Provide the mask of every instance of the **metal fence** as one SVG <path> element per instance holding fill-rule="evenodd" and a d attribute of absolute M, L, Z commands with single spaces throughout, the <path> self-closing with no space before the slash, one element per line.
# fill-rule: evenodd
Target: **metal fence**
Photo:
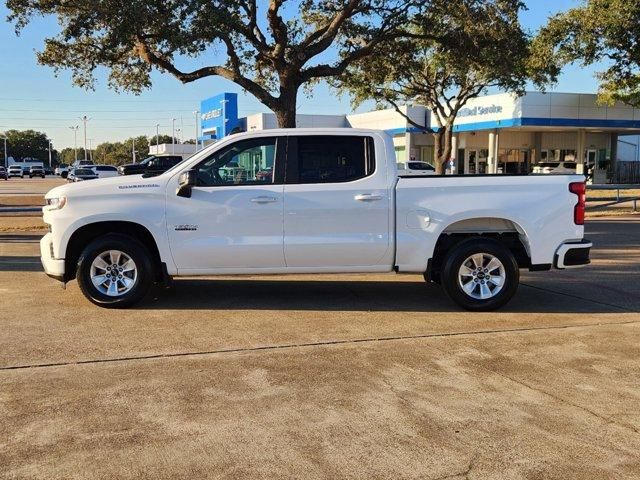
<path fill-rule="evenodd" d="M 640 162 L 634 161 L 618 161 L 615 165 L 608 173 L 607 177 L 608 179 L 608 183 L 619 184 L 640 183 Z"/>

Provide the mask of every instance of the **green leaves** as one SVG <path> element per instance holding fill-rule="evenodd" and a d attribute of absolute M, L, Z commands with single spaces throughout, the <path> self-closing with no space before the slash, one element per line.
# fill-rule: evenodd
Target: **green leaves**
<path fill-rule="evenodd" d="M 601 102 L 611 104 L 619 101 L 635 106 L 640 106 L 640 3 L 636 0 L 588 0 L 583 6 L 571 9 L 552 17 L 534 40 L 534 57 L 537 62 L 550 64 L 558 72 L 566 64 L 578 62 L 584 65 L 601 64 L 605 68 L 596 75 L 600 81 L 599 98 Z"/>

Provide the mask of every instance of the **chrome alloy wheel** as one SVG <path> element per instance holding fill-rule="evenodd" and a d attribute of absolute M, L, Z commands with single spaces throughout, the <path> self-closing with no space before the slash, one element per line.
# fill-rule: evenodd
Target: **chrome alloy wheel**
<path fill-rule="evenodd" d="M 108 250 L 96 256 L 91 265 L 90 272 L 90 277 L 93 284 L 98 291 L 103 294 L 108 296 L 115 297 L 121 296 L 129 292 L 136 283 L 138 272 L 135 262 L 124 252 L 117 250 Z"/>
<path fill-rule="evenodd" d="M 488 253 L 477 253 L 468 257 L 461 265 L 458 274 L 458 281 L 460 286 L 465 293 L 472 298 L 480 300 L 486 300 L 491 298 L 498 294 L 502 289 L 505 283 L 506 279 L 505 267 L 499 259 L 493 255 Z"/>

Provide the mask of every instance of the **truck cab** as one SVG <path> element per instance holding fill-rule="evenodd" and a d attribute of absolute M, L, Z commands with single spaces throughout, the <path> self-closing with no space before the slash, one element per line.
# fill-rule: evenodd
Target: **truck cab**
<path fill-rule="evenodd" d="M 145 178 L 128 176 L 106 179 L 94 185 L 81 184 L 58 187 L 47 194 L 43 220 L 52 227 L 40 244 L 46 273 L 65 282 L 76 278 L 87 299 L 104 307 L 124 307 L 141 300 L 152 284 L 180 276 L 233 274 L 391 272 L 424 274 L 425 280 L 442 284 L 446 293 L 460 305 L 471 310 L 489 310 L 504 305 L 517 290 L 519 268 L 538 270 L 586 265 L 591 244 L 583 240 L 584 178 L 576 176 L 398 176 L 393 141 L 382 131 L 349 129 L 281 129 L 233 135 L 213 145 L 159 175 Z"/>

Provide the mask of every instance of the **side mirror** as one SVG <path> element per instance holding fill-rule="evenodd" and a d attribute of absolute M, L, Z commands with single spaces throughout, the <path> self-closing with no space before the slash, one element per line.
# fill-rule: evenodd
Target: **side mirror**
<path fill-rule="evenodd" d="M 190 198 L 192 193 L 192 187 L 196 185 L 197 179 L 197 170 L 189 170 L 182 173 L 179 178 L 179 185 L 176 194 L 181 197 Z"/>

